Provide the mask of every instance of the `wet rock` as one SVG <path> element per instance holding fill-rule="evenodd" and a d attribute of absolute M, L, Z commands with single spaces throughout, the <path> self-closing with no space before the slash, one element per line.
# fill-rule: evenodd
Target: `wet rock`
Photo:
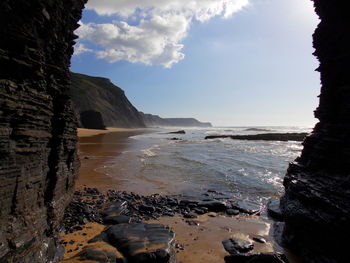
<path fill-rule="evenodd" d="M 169 230 L 169 228 L 163 225 L 155 224 L 147 224 L 137 223 L 135 224 L 126 224 L 116 225 L 108 228 L 103 233 L 92 240 L 92 242 L 97 242 L 102 240 L 108 243 L 117 249 L 125 258 L 128 262 L 153 263 L 176 263 L 175 254 L 175 234 Z"/>
<path fill-rule="evenodd" d="M 200 208 L 194 208 L 193 211 L 198 214 L 201 215 L 202 215 L 208 212 L 208 209 L 206 207 L 202 207 Z"/>
<path fill-rule="evenodd" d="M 191 200 L 185 199 L 184 200 L 180 200 L 180 201 L 179 205 L 182 206 L 192 206 L 194 207 L 198 205 L 199 201 L 195 200 Z"/>
<path fill-rule="evenodd" d="M 285 245 L 283 241 L 283 235 L 285 224 L 284 222 L 275 222 L 273 225 L 273 235 L 275 242 L 279 245 L 283 247 Z"/>
<path fill-rule="evenodd" d="M 92 261 L 100 263 L 124 263 L 125 261 L 124 257 L 121 254 L 116 248 L 104 242 L 100 242 L 98 243 L 92 244 L 83 248 L 82 251 L 77 254 L 77 255 L 70 259 L 65 260 L 69 262 L 73 260 L 78 260 L 83 262 L 86 261 Z"/>
<path fill-rule="evenodd" d="M 261 211 L 261 205 L 250 201 L 237 201 L 236 203 L 232 204 L 232 208 L 239 210 L 241 212 L 246 213 L 251 215 L 255 214 L 259 214 Z"/>
<path fill-rule="evenodd" d="M 288 261 L 286 257 L 282 254 L 274 253 L 259 253 L 257 254 L 235 254 L 228 256 L 225 257 L 225 262 L 228 263 L 288 263 Z"/>
<path fill-rule="evenodd" d="M 241 212 L 239 210 L 235 209 L 227 209 L 226 212 L 227 215 L 234 215 L 234 216 L 239 214 Z"/>
<path fill-rule="evenodd" d="M 187 213 L 183 215 L 185 219 L 186 218 L 190 218 L 193 219 L 198 217 L 198 215 L 194 213 Z"/>
<path fill-rule="evenodd" d="M 101 215 L 104 217 L 117 216 L 122 214 L 126 212 L 127 210 L 127 202 L 125 201 L 119 201 L 112 204 L 105 210 L 101 212 Z"/>
<path fill-rule="evenodd" d="M 261 237 L 253 237 L 253 240 L 259 243 L 266 243 L 267 242 L 265 238 Z"/>
<path fill-rule="evenodd" d="M 103 219 L 104 224 L 113 225 L 117 224 L 130 223 L 131 221 L 131 217 L 123 215 L 118 215 L 120 216 L 108 216 Z"/>
<path fill-rule="evenodd" d="M 176 215 L 175 214 L 174 212 L 167 211 L 163 213 L 163 216 L 168 216 L 172 217 Z"/>
<path fill-rule="evenodd" d="M 156 208 L 154 206 L 146 205 L 142 205 L 138 208 L 142 211 L 149 212 L 151 213 L 156 211 Z"/>
<path fill-rule="evenodd" d="M 179 130 L 179 131 L 170 132 L 167 134 L 185 134 L 187 133 L 183 130 Z"/>
<path fill-rule="evenodd" d="M 254 248 L 254 246 L 252 242 L 236 238 L 232 238 L 222 241 L 222 243 L 224 247 L 225 250 L 231 254 L 245 253 L 248 252 Z"/>
<path fill-rule="evenodd" d="M 208 211 L 218 212 L 225 211 L 228 207 L 226 202 L 224 202 L 216 200 L 210 200 L 206 201 L 202 201 L 198 203 L 199 208 L 200 207 L 204 207 L 208 209 Z"/>
<path fill-rule="evenodd" d="M 283 215 L 280 209 L 280 199 L 276 198 L 272 198 L 268 201 L 267 206 L 267 211 L 270 216 L 275 219 L 279 221 L 283 221 Z"/>

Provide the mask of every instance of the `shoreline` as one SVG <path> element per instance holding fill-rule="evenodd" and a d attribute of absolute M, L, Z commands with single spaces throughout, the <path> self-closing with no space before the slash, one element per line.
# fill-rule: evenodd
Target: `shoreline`
<path fill-rule="evenodd" d="M 199 216 L 198 222 L 190 225 L 187 219 L 178 214 L 170 217 L 166 216 L 145 220 L 144 223 L 154 223 L 167 225 L 176 233 L 176 242 L 179 249 L 177 251 L 177 259 L 182 262 L 189 263 L 197 263 L 210 258 L 211 262 L 224 262 L 224 257 L 228 255 L 221 243 L 225 239 L 236 237 L 252 240 L 253 236 L 261 236 L 268 242 L 262 245 L 258 244 L 255 248 L 254 253 L 274 251 L 275 243 L 271 235 L 271 230 L 273 221 L 268 219 L 263 216 L 259 217 L 252 215 L 241 215 L 233 217 L 220 213 Z M 114 180 L 109 175 L 102 172 L 99 168 L 111 164 L 116 157 L 129 148 L 131 143 L 130 136 L 141 134 L 148 131 L 144 129 L 110 129 L 105 131 L 95 130 L 80 136 L 79 149 L 79 153 L 81 160 L 80 176 L 75 187 L 79 191 L 88 188 L 97 188 L 102 193 L 106 193 L 112 189 L 130 192 L 130 189 L 122 189 L 118 187 L 118 180 Z M 66 250 L 65 259 L 71 258 L 67 262 L 80 262 L 70 260 L 75 255 L 86 245 L 88 240 L 94 235 L 98 235 L 104 228 L 101 224 L 92 223 L 88 223 L 87 227 L 83 225 L 81 230 L 61 236 L 66 244 Z M 88 235 L 81 235 L 87 231 Z M 80 244 L 76 248 L 75 244 Z"/>
<path fill-rule="evenodd" d="M 111 133 L 116 132 L 131 132 L 144 130 L 147 128 L 124 128 L 106 127 L 108 128 L 104 130 L 98 129 L 94 129 L 78 128 L 77 130 L 77 134 L 79 138 L 88 137 L 98 135 Z"/>

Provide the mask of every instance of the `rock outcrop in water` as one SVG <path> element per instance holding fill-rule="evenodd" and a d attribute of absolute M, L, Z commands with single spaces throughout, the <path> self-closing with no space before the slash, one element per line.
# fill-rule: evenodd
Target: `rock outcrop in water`
<path fill-rule="evenodd" d="M 254 140 L 275 141 L 303 141 L 307 135 L 307 133 L 264 133 L 266 134 L 245 135 L 214 135 L 206 136 L 205 139 L 227 138 L 229 138 L 237 140 Z"/>
<path fill-rule="evenodd" d="M 56 252 L 55 236 L 58 231 L 64 210 L 71 198 L 75 179 L 78 173 L 79 163 L 77 155 L 76 121 L 69 97 L 64 94 L 69 84 L 69 67 L 75 37 L 73 32 L 78 26 L 77 22 L 81 17 L 81 11 L 84 5 L 84 0 L 67 1 L 49 0 L 1 0 L 0 5 L 0 103 L 1 107 L 0 114 L 0 262 L 47 262 L 54 259 Z"/>
<path fill-rule="evenodd" d="M 303 262 L 348 262 L 348 246 L 346 241 L 350 232 L 350 180 L 349 175 L 350 165 L 350 68 L 348 64 L 350 60 L 349 46 L 350 36 L 348 28 L 350 7 L 348 2 L 339 0 L 332 1 L 322 0 L 314 0 L 315 9 L 321 20 L 319 25 L 314 34 L 314 40 L 315 54 L 321 63 L 318 69 L 321 74 L 321 82 L 322 86 L 319 106 L 315 112 L 315 116 L 319 119 L 319 123 L 315 126 L 313 133 L 304 142 L 304 149 L 300 158 L 290 165 L 286 176 L 284 180 L 285 194 L 281 200 L 281 207 L 285 221 L 285 226 L 283 236 L 283 242 L 297 254 L 301 257 Z"/>

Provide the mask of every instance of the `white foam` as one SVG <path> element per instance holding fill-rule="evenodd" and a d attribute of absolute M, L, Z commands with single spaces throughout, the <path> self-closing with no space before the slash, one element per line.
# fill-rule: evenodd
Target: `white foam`
<path fill-rule="evenodd" d="M 150 150 L 152 149 L 145 149 L 140 151 L 146 156 L 149 157 L 154 157 L 158 155 L 156 154 L 155 153 Z"/>

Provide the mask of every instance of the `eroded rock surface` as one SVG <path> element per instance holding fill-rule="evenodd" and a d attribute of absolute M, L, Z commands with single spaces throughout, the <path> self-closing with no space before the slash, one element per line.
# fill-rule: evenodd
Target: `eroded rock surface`
<path fill-rule="evenodd" d="M 312 133 L 304 142 L 304 147 L 301 157 L 291 164 L 284 180 L 285 194 L 281 201 L 281 207 L 285 221 L 283 237 L 283 242 L 302 258 L 303 262 L 348 262 L 347 242 L 342 242 L 343 238 L 348 236 L 350 232 L 350 141 L 350 68 L 348 64 L 350 60 L 349 46 L 350 36 L 348 28 L 350 7 L 348 1 L 340 1 L 314 0 L 315 9 L 321 20 L 319 25 L 315 32 L 314 37 L 315 56 L 319 59 L 320 63 L 318 70 L 321 74 L 321 87 L 320 104 L 314 114 L 319 120 Z"/>
<path fill-rule="evenodd" d="M 91 240 L 91 243 L 104 241 L 117 249 L 128 262 L 143 263 L 176 263 L 175 242 L 175 234 L 166 226 L 158 224 L 150 224 L 136 223 L 134 224 L 121 224 L 112 226 L 107 229 L 100 235 Z"/>
<path fill-rule="evenodd" d="M 76 120 L 73 113 L 70 100 L 64 93 L 69 83 L 69 75 L 68 68 L 75 38 L 73 33 L 81 16 L 84 0 L 69 1 L 47 0 L 35 0 L 31 1 L 19 0 L 1 0 L 0 6 L 0 123 L 0 262 L 46 262 L 55 258 L 56 252 L 55 236 L 60 226 L 60 220 L 73 192 L 74 181 L 78 173 L 79 164 L 77 152 Z"/>

